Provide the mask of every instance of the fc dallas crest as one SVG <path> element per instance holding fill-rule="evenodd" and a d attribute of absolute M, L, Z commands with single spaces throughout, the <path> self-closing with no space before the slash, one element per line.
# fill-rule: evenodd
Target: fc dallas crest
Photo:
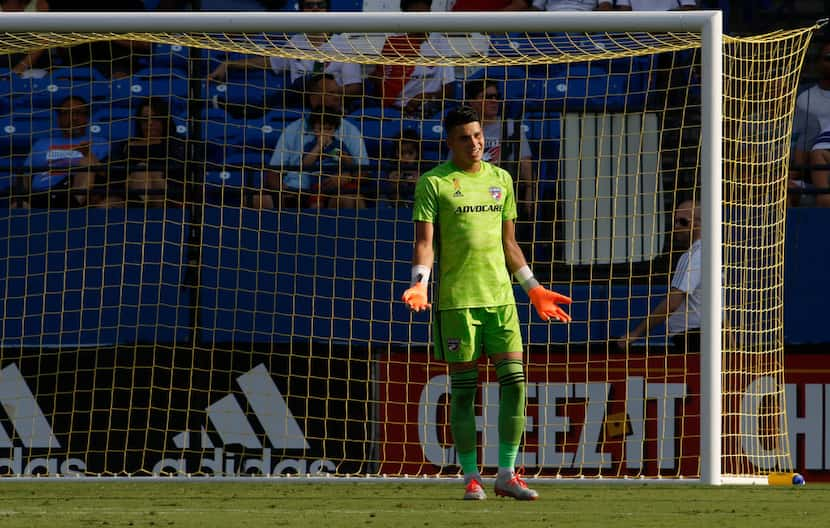
<path fill-rule="evenodd" d="M 489 191 L 494 201 L 500 201 L 500 200 L 502 196 L 502 191 L 500 187 L 491 187 L 490 186 Z"/>

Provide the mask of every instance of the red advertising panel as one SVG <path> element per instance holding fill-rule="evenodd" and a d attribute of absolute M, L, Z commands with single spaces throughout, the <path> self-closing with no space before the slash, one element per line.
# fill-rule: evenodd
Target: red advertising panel
<path fill-rule="evenodd" d="M 604 355 L 598 358 L 584 354 L 569 354 L 567 358 L 550 355 L 542 365 L 535 357 L 528 367 L 528 417 L 524 444 L 520 452 L 520 462 L 529 473 L 572 475 L 578 474 L 611 476 L 636 475 L 691 475 L 697 473 L 699 417 L 699 362 L 697 356 L 653 355 L 624 358 Z M 449 425 L 448 404 L 449 380 L 445 366 L 428 360 L 425 354 L 389 354 L 381 370 L 381 417 L 382 474 L 435 474 L 458 471 Z M 483 369 L 477 410 L 480 448 L 479 459 L 485 467 L 495 469 L 497 462 L 498 385 L 491 368 L 486 375 Z"/>
<path fill-rule="evenodd" d="M 652 354 L 624 357 L 570 353 L 547 355 L 543 364 L 535 355 L 528 366 L 528 420 L 519 462 L 529 473 L 546 475 L 629 476 L 695 476 L 699 474 L 700 388 L 698 356 Z M 796 470 L 806 475 L 808 481 L 830 480 L 830 453 L 824 453 L 830 442 L 830 390 L 830 356 L 792 352 L 786 356 L 785 369 L 788 437 L 779 434 L 778 425 L 769 421 L 776 411 L 767 398 L 754 397 L 754 391 L 768 390 L 774 380 L 765 376 L 737 379 L 724 378 L 726 391 L 737 395 L 723 399 L 724 410 L 737 417 L 734 421 L 724 420 L 724 472 L 777 470 L 769 465 L 774 457 L 757 456 L 772 451 L 773 443 L 788 438 Z M 446 367 L 422 354 L 389 354 L 380 371 L 381 474 L 453 474 L 458 471 L 449 423 L 449 379 Z M 492 370 L 483 368 L 476 412 L 479 435 L 479 460 L 487 472 L 494 471 L 497 461 L 498 385 Z"/>

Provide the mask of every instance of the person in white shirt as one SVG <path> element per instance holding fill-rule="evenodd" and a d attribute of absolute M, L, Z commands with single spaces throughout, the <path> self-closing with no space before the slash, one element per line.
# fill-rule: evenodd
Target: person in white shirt
<path fill-rule="evenodd" d="M 329 62 L 319 62 L 308 59 L 258 56 L 251 56 L 224 62 L 215 68 L 207 77 L 214 80 L 225 80 L 229 69 L 248 68 L 271 69 L 275 72 L 289 71 L 290 88 L 298 92 L 304 92 L 312 76 L 323 73 L 332 75 L 346 97 L 363 95 L 363 73 L 360 64 L 333 61 Z M 299 50 L 318 50 L 324 53 L 340 54 L 348 52 L 350 45 L 343 34 L 312 33 L 300 33 L 292 36 L 284 47 Z M 301 0 L 300 9 L 304 12 L 328 12 L 328 2 L 324 0 Z"/>
<path fill-rule="evenodd" d="M 821 162 L 816 157 L 823 157 L 823 153 L 816 153 L 825 149 L 820 147 L 816 149 L 816 143 L 820 134 L 830 131 L 830 40 L 826 40 L 819 45 L 819 53 L 815 67 L 818 78 L 816 84 L 800 93 L 797 98 L 792 131 L 792 162 L 793 170 L 790 175 L 791 181 L 808 181 L 807 174 L 804 169 Z M 830 195 L 817 196 L 817 201 L 830 200 Z M 814 184 L 819 185 L 823 182 L 816 182 L 815 170 L 810 173 Z M 819 174 L 819 179 L 826 179 L 826 174 Z"/>
<path fill-rule="evenodd" d="M 499 88 L 501 83 L 492 79 L 475 79 L 466 82 L 464 86 L 465 102 L 481 115 L 481 124 L 484 135 L 484 152 L 482 160 L 498 165 L 518 176 L 517 181 L 519 189 L 517 196 L 519 209 L 525 220 L 532 217 L 531 207 L 534 202 L 532 167 L 532 152 L 524 129 L 519 122 L 503 115 L 504 100 Z"/>
<path fill-rule="evenodd" d="M 379 64 L 370 76 L 377 85 L 377 91 L 380 95 L 383 106 L 400 109 L 402 114 L 409 117 L 431 117 L 441 109 L 442 101 L 449 97 L 455 77 L 454 67 L 433 65 Z M 430 57 L 443 56 L 451 52 L 452 48 L 447 38 L 441 34 L 407 33 L 388 35 L 381 53 L 386 56 L 415 56 Z M 402 0 L 400 7 L 402 12 L 430 12 L 432 0 Z"/>
<path fill-rule="evenodd" d="M 687 200 L 678 205 L 675 212 L 673 235 L 679 247 L 691 246 L 682 256 L 675 269 L 668 294 L 650 314 L 625 336 L 616 341 L 617 348 L 625 350 L 631 342 L 647 335 L 649 330 L 665 322 L 667 333 L 671 338 L 678 352 L 699 352 L 702 300 L 702 271 L 701 210 L 694 200 Z"/>
<path fill-rule="evenodd" d="M 533 8 L 542 11 L 604 11 L 613 9 L 613 1 L 609 0 L 533 0 Z"/>

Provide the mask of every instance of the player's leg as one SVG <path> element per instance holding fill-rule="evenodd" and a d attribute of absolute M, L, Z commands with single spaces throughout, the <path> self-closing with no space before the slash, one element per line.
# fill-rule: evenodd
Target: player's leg
<path fill-rule="evenodd" d="M 526 422 L 526 382 L 523 364 L 523 348 L 516 309 L 514 305 L 489 309 L 491 316 L 484 328 L 483 337 L 484 347 L 494 364 L 500 389 L 498 429 L 499 433 L 499 466 L 495 489 L 497 495 L 513 497 L 520 500 L 535 500 L 539 495 L 528 487 L 514 469 Z"/>
<path fill-rule="evenodd" d="M 478 368 L 476 360 L 480 353 L 480 341 L 477 336 L 477 327 L 469 310 L 438 310 L 435 320 L 435 358 L 449 362 L 451 394 L 450 405 L 450 424 L 456 450 L 465 480 L 465 500 L 482 500 L 487 498 L 482 486 L 482 479 L 478 468 L 477 453 L 477 436 L 475 416 L 475 401 L 478 390 Z"/>

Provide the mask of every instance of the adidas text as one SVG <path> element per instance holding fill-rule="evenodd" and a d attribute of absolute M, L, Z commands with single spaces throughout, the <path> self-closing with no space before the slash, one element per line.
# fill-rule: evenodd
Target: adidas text
<path fill-rule="evenodd" d="M 54 476 L 58 475 L 69 476 L 83 476 L 86 470 L 86 464 L 83 460 L 76 458 L 71 458 L 41 457 L 29 458 L 25 466 L 23 466 L 24 458 L 22 448 L 16 447 L 12 449 L 11 457 L 5 458 L 0 458 L 0 475 L 11 475 L 20 476 L 43 475 Z"/>
<path fill-rule="evenodd" d="M 185 458 L 165 458 L 156 463 L 153 468 L 153 475 L 169 474 L 188 475 L 196 473 L 203 473 L 216 476 L 273 475 L 278 475 L 290 473 L 305 474 L 332 473 L 336 471 L 336 465 L 331 461 L 327 460 L 281 459 L 277 464 L 273 465 L 270 448 L 263 448 L 261 457 L 254 456 L 239 458 L 233 454 L 228 454 L 221 448 L 214 448 L 212 457 L 201 457 L 197 467 Z"/>

